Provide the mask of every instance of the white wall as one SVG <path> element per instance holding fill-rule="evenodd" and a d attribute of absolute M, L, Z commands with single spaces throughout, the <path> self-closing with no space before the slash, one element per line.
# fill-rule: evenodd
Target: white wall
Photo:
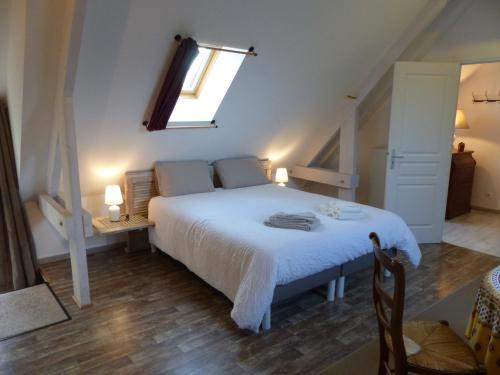
<path fill-rule="evenodd" d="M 388 125 L 390 118 L 390 98 L 387 98 L 369 119 L 360 128 L 358 134 L 359 138 L 358 143 L 358 173 L 360 178 L 356 196 L 356 200 L 361 203 L 366 204 L 370 203 L 369 199 L 370 187 L 374 185 L 370 180 L 370 174 L 371 162 L 374 156 L 374 148 L 386 148 L 388 140 Z M 385 175 L 381 175 L 376 178 L 385 179 Z"/>
<path fill-rule="evenodd" d="M 6 96 L 7 76 L 7 55 L 9 39 L 9 18 L 10 12 L 11 0 L 0 0 L 0 97 Z"/>
<path fill-rule="evenodd" d="M 378 61 L 412 20 L 431 0 L 317 0 L 306 2 L 299 0 L 252 1 L 214 0 L 209 2 L 200 0 L 89 0 L 74 97 L 83 205 L 96 215 L 103 211 L 102 194 L 105 184 L 121 182 L 124 171 L 151 167 L 155 160 L 203 158 L 208 160 L 244 154 L 252 154 L 273 159 L 276 166 L 290 166 L 297 162 L 309 160 L 331 135 L 332 110 L 348 90 L 371 71 L 373 62 Z M 173 130 L 149 133 L 141 126 L 152 103 L 174 47 L 173 36 L 178 33 L 204 42 L 246 48 L 253 44 L 260 56 L 246 59 L 216 115 L 219 129 Z M 21 188 L 24 199 L 31 197 L 44 188 L 50 132 L 52 127 L 54 74 L 61 18 L 65 1 L 28 0 L 23 22 L 15 25 L 21 29 L 14 44 L 16 54 L 27 53 L 23 56 L 24 82 L 16 96 L 26 102 L 16 122 L 22 124 L 19 135 Z M 47 256 L 55 252 L 47 242 L 41 253 Z M 113 239 L 89 240 L 90 247 Z M 16 5 L 27 0 L 15 0 Z"/>
<path fill-rule="evenodd" d="M 279 166 L 310 159 L 332 132 L 329 121 L 335 102 L 354 84 L 371 70 L 370 61 L 377 61 L 398 38 L 401 32 L 416 14 L 427 4 L 427 0 L 410 1 L 386 0 L 347 2 L 343 1 L 315 0 L 312 4 L 297 0 L 259 1 L 254 2 L 221 0 L 208 2 L 196 0 L 166 2 L 158 0 L 89 0 L 74 97 L 83 206 L 95 216 L 106 214 L 102 193 L 106 184 L 120 183 L 125 170 L 151 168 L 154 160 L 203 158 L 210 160 L 229 156 L 251 154 L 270 158 Z M 246 59 L 216 115 L 218 130 L 176 130 L 147 133 L 141 125 L 151 104 L 174 47 L 173 36 L 178 33 L 195 38 L 199 41 L 246 48 L 253 44 L 260 56 Z M 48 257 L 66 252 L 59 241 L 40 241 L 39 256 Z M 87 240 L 88 248 L 122 241 L 123 237 L 95 237 Z M 22 184 L 32 191 L 43 179 L 34 168 Z M 51 234 L 37 218 L 38 212 L 32 211 L 33 223 L 39 223 L 35 232 L 38 237 Z M 48 147 L 48 141 L 42 136 L 38 147 Z M 45 163 L 33 163 L 44 171 Z M 32 155 L 45 154 L 42 150 Z"/>
<path fill-rule="evenodd" d="M 0 96 L 2 92 L 1 77 L 5 77 L 4 91 L 8 101 L 16 161 L 20 183 L 20 190 L 23 200 L 32 199 L 45 187 L 48 154 L 53 118 L 56 81 L 62 34 L 63 15 L 66 4 L 65 0 L 38 0 L 34 1 L 18 0 L 8 2 L 4 0 L 0 4 L 0 12 L 7 11 L 3 16 L 7 22 L 0 24 L 0 35 L 4 28 L 6 33 L 0 37 Z"/>
<path fill-rule="evenodd" d="M 82 191 L 84 195 L 101 194 L 106 184 L 120 182 L 124 171 L 133 169 L 150 168 L 155 160 L 197 158 L 213 159 L 244 154 L 253 154 L 274 159 L 276 165 L 290 165 L 310 158 L 331 134 L 329 119 L 336 102 L 359 77 L 367 74 L 371 67 L 369 62 L 376 61 L 396 39 L 411 19 L 428 2 L 424 1 L 341 1 L 319 0 L 311 2 L 281 0 L 271 2 L 262 0 L 253 2 L 221 0 L 206 2 L 192 0 L 174 1 L 90 1 L 77 79 L 75 96 L 77 131 Z M 191 35 L 200 42 L 216 43 L 243 48 L 254 45 L 260 56 L 246 58 L 216 116 L 220 128 L 204 130 L 175 130 L 147 133 L 141 125 L 146 110 L 156 98 L 152 95 L 174 47 L 173 36 L 177 33 Z"/>
<path fill-rule="evenodd" d="M 8 99 L 21 195 L 24 200 L 36 199 L 37 194 L 45 190 L 49 148 L 53 123 L 55 94 L 63 33 L 63 25 L 66 0 L 14 0 L 6 17 L 8 33 L 0 38 L 1 56 L 6 56 L 7 64 L 5 71 L 6 80 L 5 93 Z M 26 209 L 35 241 L 38 257 L 42 258 L 60 255 L 68 252 L 67 244 L 50 225 L 42 215 L 35 203 L 27 201 Z M 123 241 L 122 237 L 107 238 L 95 237 L 88 242 L 91 247 L 105 245 L 110 241 Z M 0 11 L 7 8 L 4 2 L 0 2 Z M 0 64 L 0 74 L 4 71 Z M 4 28 L 2 23 L 0 30 Z"/>
<path fill-rule="evenodd" d="M 22 128 L 23 116 L 24 65 L 26 26 L 26 0 L 11 1 L 9 16 L 9 25 L 7 49 L 7 68 L 6 91 L 9 110 L 9 114 L 12 131 L 14 149 L 18 174 L 20 173 Z"/>
<path fill-rule="evenodd" d="M 477 69 L 466 79 L 461 82 L 459 92 L 458 108 L 462 109 L 465 113 L 470 129 L 456 129 L 456 143 L 463 141 L 466 145 L 466 149 L 475 151 L 473 155 L 477 163 L 474 179 L 472 198 L 472 205 L 489 209 L 500 210 L 500 105 L 495 103 L 483 104 L 478 103 L 474 104 L 471 99 L 472 92 L 481 93 L 487 92 L 497 95 L 500 89 L 500 63 L 476 65 Z"/>
<path fill-rule="evenodd" d="M 497 0 L 475 0 L 470 2 L 469 7 L 439 39 L 432 46 L 429 52 L 425 55 L 424 60 L 429 61 L 451 61 L 470 62 L 498 60 L 500 57 L 500 26 L 498 21 L 500 18 L 500 2 Z"/>
<path fill-rule="evenodd" d="M 38 0 L 29 2 L 26 11 L 26 25 L 24 67 L 21 156 L 20 165 L 20 190 L 23 200 L 36 199 L 38 192 L 45 191 L 50 139 L 54 116 L 54 108 L 58 69 L 63 31 L 63 26 L 66 0 Z"/>
<path fill-rule="evenodd" d="M 500 60 L 500 29 L 498 20 L 500 19 L 500 1 L 494 0 L 477 0 L 469 2 L 470 4 L 460 16 L 450 25 L 445 16 L 438 17 L 426 33 L 435 39 L 423 54 L 420 60 L 427 61 L 439 61 L 448 62 L 452 61 L 467 62 Z M 369 160 L 368 156 L 373 148 L 387 143 L 387 138 L 390 114 L 390 96 L 385 96 L 383 100 L 378 98 L 377 108 L 371 114 L 360 123 L 358 161 L 358 168 L 360 176 L 360 186 L 357 192 L 358 200 L 365 203 L 369 194 Z"/>

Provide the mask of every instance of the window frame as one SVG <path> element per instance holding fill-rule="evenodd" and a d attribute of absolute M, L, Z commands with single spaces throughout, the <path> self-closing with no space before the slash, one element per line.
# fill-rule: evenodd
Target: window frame
<path fill-rule="evenodd" d="M 201 93 L 212 70 L 219 55 L 219 51 L 211 49 L 211 51 L 206 63 L 195 87 L 194 90 L 182 90 L 180 96 L 187 98 L 195 99 L 199 98 Z M 198 47 L 201 48 L 205 48 L 207 47 Z"/>

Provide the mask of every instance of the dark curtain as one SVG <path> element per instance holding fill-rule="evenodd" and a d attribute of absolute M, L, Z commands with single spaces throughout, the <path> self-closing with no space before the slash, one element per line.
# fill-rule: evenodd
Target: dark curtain
<path fill-rule="evenodd" d="M 190 38 L 183 39 L 175 54 L 162 86 L 151 117 L 147 127 L 148 131 L 160 130 L 165 129 L 176 104 L 178 98 L 181 92 L 184 81 L 188 71 L 192 63 L 199 53 L 197 42 Z"/>
<path fill-rule="evenodd" d="M 41 281 L 38 269 L 33 242 L 25 211 L 20 197 L 17 172 L 13 146 L 12 136 L 6 103 L 0 100 L 0 293 L 20 289 L 37 284 Z"/>

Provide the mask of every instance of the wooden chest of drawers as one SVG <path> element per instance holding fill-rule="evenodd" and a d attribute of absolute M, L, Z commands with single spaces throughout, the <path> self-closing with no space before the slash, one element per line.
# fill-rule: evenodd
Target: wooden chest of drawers
<path fill-rule="evenodd" d="M 450 219 L 457 216 L 470 212 L 470 205 L 474 172 L 476 162 L 472 156 L 473 151 L 465 151 L 463 152 L 453 152 L 451 164 L 446 213 L 446 219 Z"/>

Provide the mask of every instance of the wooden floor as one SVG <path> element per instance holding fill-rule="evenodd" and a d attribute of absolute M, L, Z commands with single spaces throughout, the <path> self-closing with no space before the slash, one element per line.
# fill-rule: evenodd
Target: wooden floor
<path fill-rule="evenodd" d="M 317 289 L 274 309 L 272 331 L 257 335 L 249 334 L 237 329 L 230 318 L 231 303 L 222 295 L 208 286 L 181 265 L 163 254 L 137 253 L 128 255 L 119 249 L 89 256 L 89 266 L 93 303 L 91 308 L 79 310 L 73 302 L 69 261 L 62 261 L 43 266 L 44 272 L 50 279 L 52 287 L 72 316 L 72 320 L 28 334 L 0 342 L 0 373 L 33 374 L 59 373 L 182 374 L 303 374 L 314 373 L 326 367 L 359 347 L 377 333 L 371 297 L 371 269 L 347 280 L 345 300 L 328 304 Z M 443 244 L 423 246 L 423 262 L 417 271 L 408 268 L 406 315 L 412 316 L 500 263 L 499 258 Z"/>

